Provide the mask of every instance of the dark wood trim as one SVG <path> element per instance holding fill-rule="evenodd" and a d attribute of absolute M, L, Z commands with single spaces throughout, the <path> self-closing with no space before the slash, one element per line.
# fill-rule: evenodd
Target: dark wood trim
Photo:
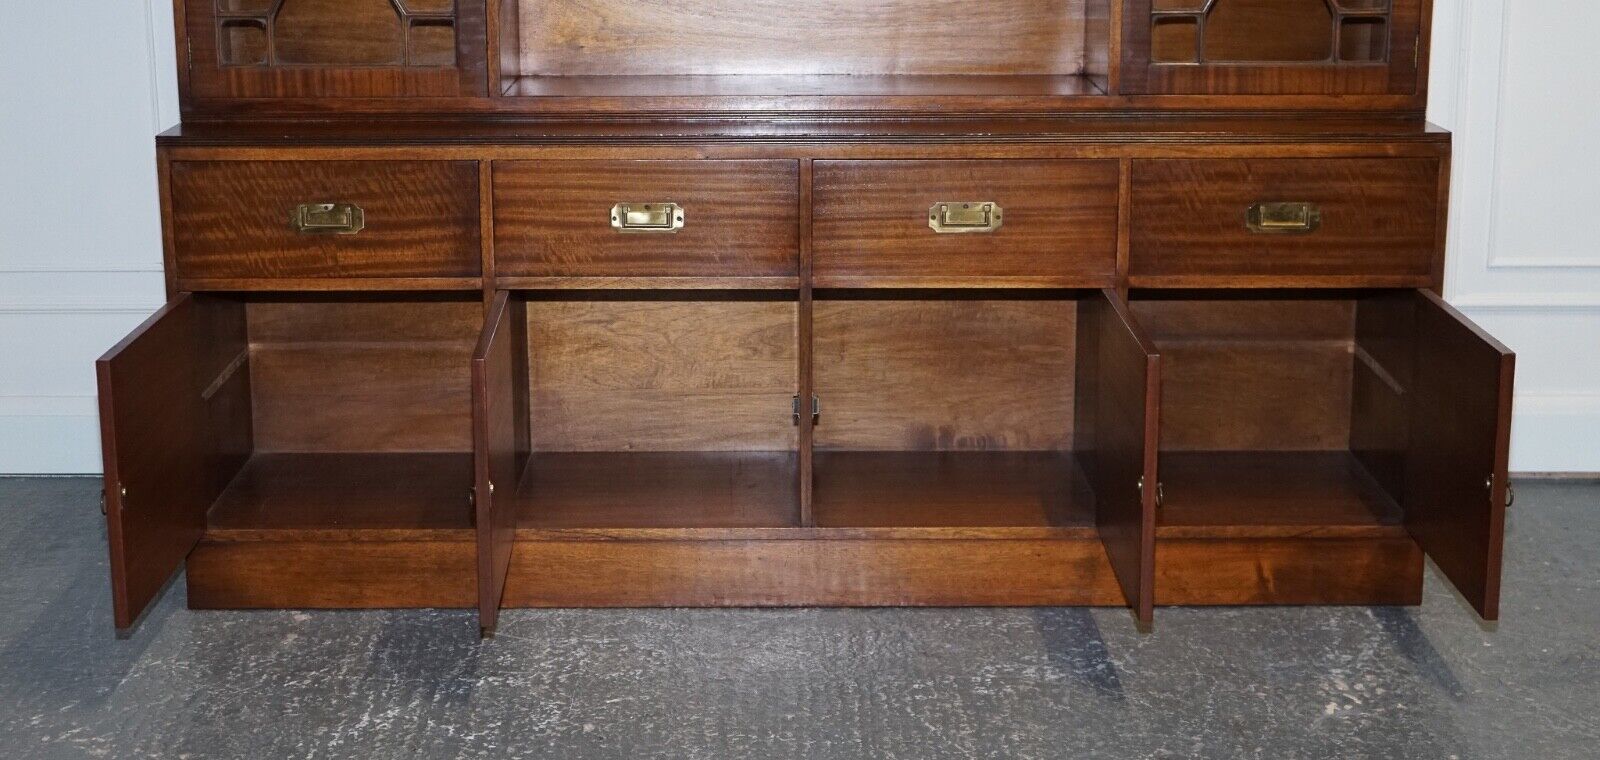
<path fill-rule="evenodd" d="M 1073 537 L 994 539 L 795 539 L 615 540 L 598 534 L 562 540 L 519 539 L 506 582 L 504 607 L 949 606 L 1123 606 L 1126 602 L 1099 540 L 1092 533 Z M 473 542 L 443 539 L 395 542 L 203 541 L 191 557 L 187 577 L 189 602 L 194 609 L 472 607 L 476 598 L 472 584 Z M 1421 600 L 1423 560 L 1414 543 L 1402 535 L 1364 538 L 1175 539 L 1164 542 L 1154 588 L 1158 605 L 1417 604 Z"/>
<path fill-rule="evenodd" d="M 815 480 L 814 467 L 814 431 L 817 420 L 811 413 L 812 400 L 815 393 L 813 365 L 814 336 L 812 214 L 813 162 L 804 158 L 799 165 L 800 230 L 799 243 L 799 288 L 797 296 L 797 374 L 798 474 L 798 492 L 801 526 L 815 526 L 813 506 Z"/>

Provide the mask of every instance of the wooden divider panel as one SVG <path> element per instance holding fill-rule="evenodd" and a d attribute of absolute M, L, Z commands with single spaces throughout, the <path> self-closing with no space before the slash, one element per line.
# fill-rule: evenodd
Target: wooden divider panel
<path fill-rule="evenodd" d="M 1141 623 L 1152 621 L 1154 597 L 1158 419 L 1160 410 L 1160 361 L 1153 344 L 1136 323 L 1121 296 L 1110 290 L 1082 300 L 1077 328 L 1078 350 L 1075 446 L 1079 460 L 1095 492 L 1096 525 L 1114 573 L 1128 603 Z"/>

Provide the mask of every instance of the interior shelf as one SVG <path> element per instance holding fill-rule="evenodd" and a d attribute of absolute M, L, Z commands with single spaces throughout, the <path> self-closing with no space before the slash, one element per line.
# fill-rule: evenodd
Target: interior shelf
<path fill-rule="evenodd" d="M 1080 528 L 1094 526 L 1093 495 L 1073 456 L 1065 452 L 978 452 L 897 451 L 893 452 L 820 452 L 816 453 L 814 511 L 817 527 L 1025 527 Z"/>
<path fill-rule="evenodd" d="M 517 493 L 518 527 L 527 529 L 730 528 L 781 528 L 801 525 L 797 486 L 798 456 L 792 452 L 551 452 L 531 455 Z"/>
<path fill-rule="evenodd" d="M 1105 95 L 1103 88 L 1087 75 L 826 75 L 525 75 L 509 79 L 504 95 L 511 97 L 778 97 L 809 96 L 928 97 L 937 96 L 1036 96 L 1055 97 Z"/>
<path fill-rule="evenodd" d="M 1310 528 L 1353 530 L 1369 529 L 1381 533 L 1399 529 L 1403 517 L 1399 507 L 1350 451 L 1222 451 L 1214 452 L 1166 452 L 1161 457 L 1164 501 L 1159 514 L 1162 534 L 1193 533 L 1195 528 L 1266 533 L 1282 532 L 1301 533 Z"/>
<path fill-rule="evenodd" d="M 254 453 L 217 500 L 208 515 L 208 536 L 244 538 L 246 533 L 328 531 L 396 531 L 425 532 L 471 529 L 471 509 L 466 488 L 471 479 L 472 454 L 450 453 Z"/>

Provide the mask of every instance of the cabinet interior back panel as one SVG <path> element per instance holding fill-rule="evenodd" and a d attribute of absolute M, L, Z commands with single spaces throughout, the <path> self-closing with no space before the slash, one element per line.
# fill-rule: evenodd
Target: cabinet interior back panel
<path fill-rule="evenodd" d="M 1162 355 L 1161 449 L 1172 451 L 1253 450 L 1297 451 L 1340 450 L 1349 448 L 1353 373 L 1354 301 L 1343 300 L 1136 300 L 1132 307 Z"/>
<path fill-rule="evenodd" d="M 971 451 L 976 450 L 1043 451 L 1071 449 L 1077 304 L 1070 301 L 817 301 L 814 307 L 815 386 L 823 407 L 814 436 L 818 449 L 861 450 Z"/>
<path fill-rule="evenodd" d="M 531 437 L 534 451 L 787 451 L 797 448 L 796 430 L 792 420 L 792 398 L 797 389 L 797 306 L 793 301 L 713 302 L 649 301 L 536 301 L 528 304 Z"/>
<path fill-rule="evenodd" d="M 522 73 L 532 75 L 870 75 L 1076 74 L 1084 71 L 1086 0 L 996 0 L 978 4 L 963 0 L 892 0 L 870 3 L 842 0 L 523 0 L 518 11 Z"/>
<path fill-rule="evenodd" d="M 395 452 L 470 451 L 470 362 L 483 314 L 479 302 L 410 301 L 386 302 L 266 302 L 249 304 L 250 374 L 256 451 L 292 452 Z"/>

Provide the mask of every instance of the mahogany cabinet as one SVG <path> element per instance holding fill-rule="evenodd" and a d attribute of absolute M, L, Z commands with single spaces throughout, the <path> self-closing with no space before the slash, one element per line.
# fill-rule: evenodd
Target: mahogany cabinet
<path fill-rule="evenodd" d="M 1497 616 L 1513 356 L 1442 301 L 1450 136 L 1424 123 L 1427 0 L 1063 0 L 974 4 L 946 0 L 735 2 L 520 0 L 177 0 L 185 124 L 157 138 L 170 302 L 98 362 L 116 626 L 127 629 L 181 567 L 192 608 L 475 607 L 487 635 L 505 606 L 1125 605 L 1146 625 L 1162 605 L 1417 604 L 1427 555 L 1486 619 Z"/>

